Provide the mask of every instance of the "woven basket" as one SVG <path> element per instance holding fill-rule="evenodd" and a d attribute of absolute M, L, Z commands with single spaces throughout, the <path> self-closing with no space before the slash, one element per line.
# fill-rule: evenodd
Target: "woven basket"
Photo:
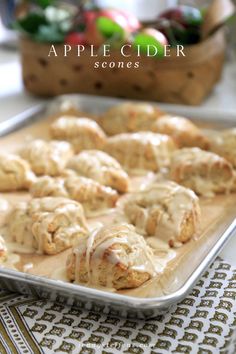
<path fill-rule="evenodd" d="M 53 96 L 68 93 L 81 93 L 147 100 L 182 104 L 197 105 L 208 95 L 221 76 L 224 61 L 226 42 L 223 29 L 220 29 L 206 40 L 196 45 L 185 47 L 185 57 L 181 56 L 177 57 L 172 52 L 171 57 L 160 59 L 145 57 L 137 58 L 136 54 L 129 58 L 125 58 L 117 51 L 113 51 L 110 57 L 95 58 L 90 56 L 90 51 L 84 52 L 82 56 L 77 57 L 75 50 L 68 53 L 68 57 L 63 57 L 63 45 L 55 46 L 58 56 L 48 56 L 50 45 L 33 42 L 25 38 L 21 39 L 21 47 L 23 81 L 26 88 L 31 93 L 42 96 Z M 131 68 L 95 69 L 93 64 L 97 61 L 116 62 L 140 62 L 139 69 Z"/>

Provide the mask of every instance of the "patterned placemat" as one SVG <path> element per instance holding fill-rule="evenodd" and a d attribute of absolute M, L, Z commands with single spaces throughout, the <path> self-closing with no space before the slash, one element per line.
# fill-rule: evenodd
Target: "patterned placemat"
<path fill-rule="evenodd" d="M 105 315 L 69 307 L 43 300 L 37 300 L 28 296 L 18 295 L 1 291 L 0 296 L 0 354 L 13 354 L 44 353 L 48 354 L 59 353 L 84 354 L 111 353 L 152 353 L 165 354 L 169 353 L 224 354 L 236 354 L 236 270 L 224 261 L 217 259 L 198 283 L 190 294 L 181 302 L 174 306 L 170 312 L 157 318 L 149 320 L 133 320 L 118 318 L 111 315 Z"/>

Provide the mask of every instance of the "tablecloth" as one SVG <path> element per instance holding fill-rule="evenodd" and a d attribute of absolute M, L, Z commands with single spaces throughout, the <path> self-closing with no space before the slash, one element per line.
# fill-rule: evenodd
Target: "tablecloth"
<path fill-rule="evenodd" d="M 146 353 L 155 354 L 179 353 L 208 354 L 236 354 L 236 270 L 230 264 L 223 260 L 217 259 L 186 298 L 174 306 L 167 314 L 148 320 L 139 320 L 120 318 L 111 313 L 107 315 L 83 310 L 44 300 L 39 300 L 31 296 L 15 294 L 1 290 L 0 295 L 0 354 L 14 354 L 43 353 L 49 354 L 56 353 L 84 354 L 133 353 L 139 354 Z"/>

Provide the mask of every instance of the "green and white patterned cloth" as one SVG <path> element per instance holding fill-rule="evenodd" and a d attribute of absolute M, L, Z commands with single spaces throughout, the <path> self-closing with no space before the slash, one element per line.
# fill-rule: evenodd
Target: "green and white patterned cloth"
<path fill-rule="evenodd" d="M 0 353 L 18 354 L 39 353 L 53 354 L 58 353 L 84 354 L 111 353 L 140 353 L 161 354 L 176 353 L 211 354 L 236 354 L 236 270 L 224 261 L 217 259 L 204 275 L 189 295 L 181 302 L 174 306 L 170 312 L 157 318 L 149 320 L 133 320 L 118 318 L 112 314 L 106 315 L 95 313 L 50 302 L 46 300 L 37 300 L 28 296 L 0 292 Z"/>

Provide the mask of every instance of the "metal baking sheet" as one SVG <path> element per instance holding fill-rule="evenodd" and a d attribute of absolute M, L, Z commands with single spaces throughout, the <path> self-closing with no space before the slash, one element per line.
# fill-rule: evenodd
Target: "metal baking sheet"
<path fill-rule="evenodd" d="M 105 313 L 109 313 L 113 315 L 137 318 L 150 318 L 161 314 L 166 311 L 174 304 L 182 299 L 187 295 L 199 278 L 219 253 L 230 238 L 236 234 L 236 210 L 232 207 L 224 217 L 213 229 L 209 230 L 215 241 L 210 247 L 206 245 L 206 253 L 201 261 L 196 261 L 196 265 L 191 274 L 187 274 L 186 278 L 178 289 L 171 292 L 167 295 L 156 297 L 137 297 L 108 292 L 73 284 L 41 277 L 4 268 L 0 268 L 0 286 L 12 291 L 30 294 L 40 297 L 47 298 L 53 301 L 63 302 L 67 304 Z M 91 113 L 98 113 L 117 103 L 124 101 L 119 99 L 104 98 L 81 95 L 67 95 L 56 98 L 50 105 L 46 103 L 30 109 L 7 121 L 0 124 L 0 135 L 2 136 L 7 134 L 42 117 L 47 112 L 51 112 L 65 99 L 70 99 L 74 101 L 81 110 Z M 182 106 L 162 105 L 157 104 L 168 112 L 180 115 L 184 115 L 205 123 L 213 123 L 223 127 L 233 126 L 236 121 L 236 115 L 224 115 L 224 121 L 220 120 L 221 116 L 216 114 L 216 112 L 202 109 Z"/>

